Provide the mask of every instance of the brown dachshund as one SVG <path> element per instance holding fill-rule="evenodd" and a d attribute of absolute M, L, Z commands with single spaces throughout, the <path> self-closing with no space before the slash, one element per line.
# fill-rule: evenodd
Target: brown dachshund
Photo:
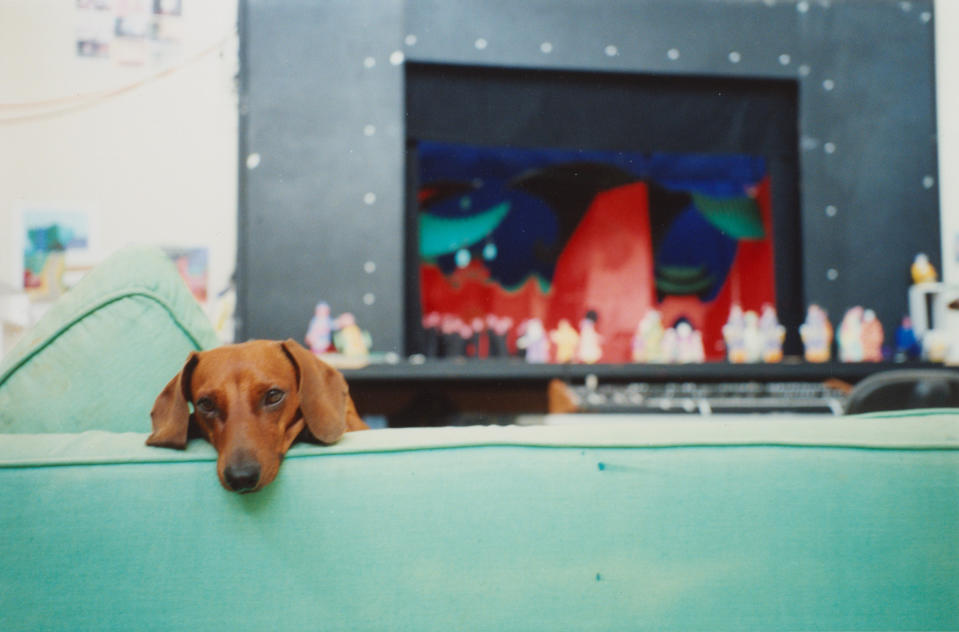
<path fill-rule="evenodd" d="M 151 413 L 153 432 L 147 440 L 147 445 L 184 449 L 191 430 L 196 428 L 218 452 L 217 471 L 222 485 L 230 491 L 251 492 L 261 489 L 275 478 L 282 460 L 290 445 L 300 436 L 327 444 L 336 443 L 346 431 L 369 429 L 357 414 L 343 376 L 294 340 L 280 341 L 257 340 L 190 354 L 182 370 L 170 381 L 157 398 Z"/>

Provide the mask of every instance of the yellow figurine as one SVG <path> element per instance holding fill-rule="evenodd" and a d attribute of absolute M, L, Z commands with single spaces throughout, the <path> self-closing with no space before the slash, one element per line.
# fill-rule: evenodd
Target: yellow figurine
<path fill-rule="evenodd" d="M 550 339 L 555 346 L 555 361 L 558 363 L 569 363 L 574 360 L 579 340 L 579 334 L 567 319 L 561 319 L 558 324 L 556 329 L 550 332 Z"/>
<path fill-rule="evenodd" d="M 919 253 L 916 256 L 910 270 L 914 284 L 927 283 L 932 283 L 937 281 L 937 271 L 932 265 L 925 253 Z"/>

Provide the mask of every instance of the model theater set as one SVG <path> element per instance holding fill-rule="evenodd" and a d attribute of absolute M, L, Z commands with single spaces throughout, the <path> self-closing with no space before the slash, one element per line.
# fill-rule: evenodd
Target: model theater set
<path fill-rule="evenodd" d="M 269 2 L 242 5 L 242 152 L 238 315 L 240 338 L 302 338 L 321 300 L 370 334 L 373 358 L 390 362 L 350 372 L 351 384 L 427 379 L 519 381 L 595 374 L 604 379 L 714 381 L 752 379 L 819 381 L 834 375 L 854 382 L 884 365 L 860 366 L 865 352 L 846 356 L 857 368 L 833 364 L 844 345 L 830 343 L 848 314 L 873 349 L 877 330 L 888 360 L 896 354 L 898 330 L 909 311 L 910 268 L 919 252 L 940 268 L 932 2 L 646 0 L 597 6 L 567 0 L 515 3 L 371 0 L 343 5 Z M 772 372 L 733 367 L 735 336 L 760 325 L 735 319 L 770 314 L 784 360 Z M 825 364 L 808 363 L 810 344 L 803 336 L 819 318 L 813 305 L 831 321 Z M 643 326 L 658 328 L 659 349 L 657 358 Z M 705 361 L 703 365 L 665 368 L 655 362 Z M 521 356 L 546 363 L 533 368 L 503 356 Z M 678 350 L 683 336 L 695 340 L 685 356 Z M 589 362 L 588 370 L 555 363 Z M 735 355 L 750 366 L 757 355 Z"/>

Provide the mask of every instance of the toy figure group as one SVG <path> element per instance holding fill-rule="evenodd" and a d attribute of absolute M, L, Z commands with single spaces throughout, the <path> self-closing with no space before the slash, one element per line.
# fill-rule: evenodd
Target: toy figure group
<path fill-rule="evenodd" d="M 335 319 L 331 317 L 330 306 L 325 302 L 319 302 L 315 308 L 314 315 L 311 319 L 305 339 L 310 349 L 317 354 L 328 353 L 334 351 L 348 357 L 363 357 L 368 355 L 372 342 L 370 335 L 367 331 L 360 329 L 353 314 L 348 312 L 339 315 Z"/>
<path fill-rule="evenodd" d="M 874 311 L 856 305 L 847 311 L 842 319 L 836 339 L 838 347 L 838 359 L 843 362 L 880 362 L 883 358 L 884 330 Z M 800 326 L 800 333 L 805 349 L 804 358 L 810 362 L 828 362 L 832 357 L 833 328 L 824 309 L 813 303 L 808 309 L 805 322 Z"/>
<path fill-rule="evenodd" d="M 457 315 L 432 312 L 424 317 L 422 322 L 424 334 L 423 353 L 428 357 L 440 358 L 475 357 L 505 357 L 509 355 L 508 336 L 514 321 L 509 317 L 502 317 L 489 313 L 485 319 L 477 317 L 467 322 Z"/>
<path fill-rule="evenodd" d="M 726 347 L 728 360 L 733 363 L 772 363 L 781 362 L 783 355 L 782 347 L 785 336 L 785 328 L 779 323 L 775 308 L 771 305 L 764 304 L 759 314 L 751 310 L 744 312 L 739 305 L 733 305 L 727 323 L 721 328 Z"/>
<path fill-rule="evenodd" d="M 660 313 L 656 310 L 649 310 L 639 322 L 632 340 L 632 360 L 638 363 L 700 363 L 705 361 L 705 352 L 701 332 L 695 330 L 686 319 L 679 320 L 674 327 L 664 328 Z"/>
<path fill-rule="evenodd" d="M 511 345 L 531 363 L 597 363 L 603 357 L 603 337 L 597 330 L 598 315 L 590 309 L 575 328 L 568 319 L 561 319 L 555 329 L 548 331 L 540 318 L 529 318 L 520 325 L 512 342 L 513 319 L 490 314 L 467 322 L 453 314 L 428 313 L 423 319 L 424 355 L 430 357 L 463 357 L 486 358 L 511 356 Z M 722 330 L 728 361 L 732 363 L 773 363 L 782 361 L 786 330 L 779 322 L 774 306 L 766 304 L 759 313 L 733 305 L 728 319 Z M 638 363 L 702 363 L 706 358 L 702 335 L 685 319 L 679 319 L 673 327 L 665 327 L 660 313 L 653 309 L 646 312 L 637 325 L 631 347 L 632 361 Z M 333 319 L 328 303 L 320 302 L 316 307 L 306 335 L 306 342 L 314 353 L 336 352 L 349 357 L 366 357 L 371 345 L 370 333 L 360 329 L 352 313 L 343 313 Z M 846 311 L 835 338 L 841 362 L 877 362 L 883 359 L 884 331 L 874 311 L 857 306 Z M 805 320 L 799 328 L 806 362 L 826 362 L 831 360 L 834 330 L 825 310 L 813 303 L 808 308 Z M 897 334 L 897 357 L 915 358 L 917 344 L 907 317 Z"/>
<path fill-rule="evenodd" d="M 561 319 L 554 330 L 547 332 L 541 320 L 537 318 L 527 319 L 521 326 L 516 346 L 524 352 L 527 362 L 538 363 L 554 362 L 559 363 L 581 363 L 592 364 L 598 362 L 602 356 L 602 337 L 596 329 L 597 316 L 594 311 L 589 311 L 579 324 L 579 331 L 566 319 Z"/>

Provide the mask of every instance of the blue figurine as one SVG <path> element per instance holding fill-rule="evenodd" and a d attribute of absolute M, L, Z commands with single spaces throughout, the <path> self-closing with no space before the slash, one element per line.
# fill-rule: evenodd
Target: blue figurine
<path fill-rule="evenodd" d="M 921 352 L 921 345 L 914 331 L 911 318 L 909 316 L 905 316 L 896 331 L 895 338 L 896 351 L 895 352 L 895 361 L 900 362 L 919 359 Z"/>

